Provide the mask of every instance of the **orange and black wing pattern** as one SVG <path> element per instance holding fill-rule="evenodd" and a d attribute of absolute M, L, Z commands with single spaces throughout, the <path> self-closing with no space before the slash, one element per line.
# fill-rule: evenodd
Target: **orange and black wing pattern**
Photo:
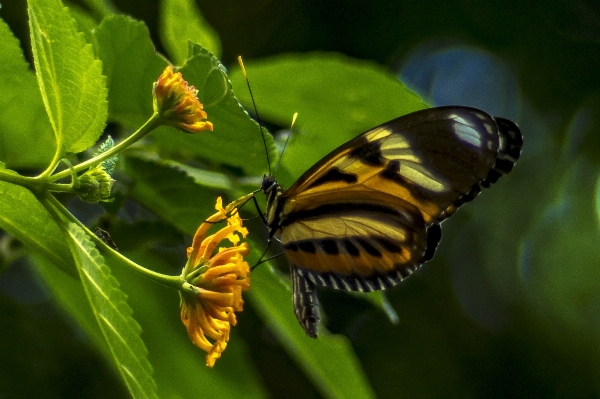
<path fill-rule="evenodd" d="M 272 177 L 263 181 L 263 190 L 268 196 L 267 222 L 272 236 L 278 233 L 291 269 L 295 315 L 309 336 L 317 337 L 319 312 L 315 285 L 344 290 L 369 292 L 394 286 L 432 257 L 441 238 L 441 222 L 455 212 L 458 207 L 474 198 L 486 187 L 511 170 L 521 153 L 522 137 L 517 125 L 507 119 L 495 118 L 480 110 L 468 107 L 449 106 L 423 110 L 390 121 L 368 131 L 334 150 L 302 175 L 291 188 L 283 193 Z"/>
<path fill-rule="evenodd" d="M 366 132 L 333 151 L 300 177 L 294 185 L 280 196 L 281 216 L 279 220 L 280 238 L 290 263 L 315 284 L 344 290 L 373 291 L 393 286 L 431 257 L 441 236 L 440 223 L 464 203 L 471 200 L 502 175 L 509 172 L 520 155 L 522 139 L 518 126 L 505 119 L 492 117 L 480 110 L 467 107 L 439 107 L 416 112 L 393 120 Z"/>

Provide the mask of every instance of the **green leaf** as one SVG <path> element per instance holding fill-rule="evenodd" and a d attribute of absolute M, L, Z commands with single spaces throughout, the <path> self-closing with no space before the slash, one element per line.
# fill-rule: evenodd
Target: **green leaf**
<path fill-rule="evenodd" d="M 161 8 L 160 12 L 161 22 L 161 39 L 163 43 L 168 50 L 174 63 L 178 65 L 183 65 L 187 58 L 188 54 L 188 41 L 199 44 L 213 54 L 217 59 L 221 59 L 221 43 L 217 32 L 210 26 L 193 0 L 163 0 L 160 2 Z"/>
<path fill-rule="evenodd" d="M 77 31 L 75 22 L 59 0 L 28 0 L 32 48 L 38 80 L 43 99 L 58 145 L 58 159 L 69 153 L 78 153 L 92 146 L 101 134 L 106 121 L 107 111 L 105 79 L 102 75 L 102 65 L 94 57 L 91 45 L 85 43 L 83 34 Z"/>
<path fill-rule="evenodd" d="M 183 172 L 194 180 L 195 183 L 201 186 L 224 190 L 231 191 L 233 187 L 231 180 L 227 175 L 220 173 L 193 167 L 178 162 L 166 160 L 166 161 L 161 162 L 161 164 L 172 167 Z"/>
<path fill-rule="evenodd" d="M 77 5 L 70 2 L 66 2 L 66 4 L 72 17 L 76 21 L 78 30 L 84 34 L 85 39 L 87 43 L 93 43 L 93 36 L 92 31 L 97 27 L 98 23 L 87 10 Z"/>
<path fill-rule="evenodd" d="M 143 330 L 144 340 L 149 350 L 151 359 L 161 359 L 155 363 L 155 379 L 157 383 L 160 397 L 194 397 L 200 390 L 204 396 L 215 398 L 256 398 L 265 397 L 257 372 L 252 366 L 243 341 L 234 330 L 226 351 L 213 369 L 205 367 L 205 353 L 192 344 L 179 317 L 179 297 L 177 292 L 144 278 L 129 270 L 118 257 L 108 253 L 105 260 L 115 275 L 127 291 L 128 299 Z M 37 257 L 34 264 L 56 299 L 74 320 L 86 333 L 110 362 L 113 356 L 102 335 L 81 283 L 65 274 L 50 263 Z M 136 262 L 159 272 L 173 273 L 173 266 L 160 259 L 156 254 L 145 249 L 132 256 Z"/>
<path fill-rule="evenodd" d="M 295 179 L 303 172 L 336 147 L 370 128 L 397 117 L 427 107 L 419 97 L 407 88 L 394 76 L 380 66 L 371 62 L 361 61 L 332 53 L 311 53 L 298 55 L 283 55 L 259 61 L 246 61 L 246 68 L 260 115 L 265 119 L 287 127 L 295 111 L 299 113 L 294 134 L 282 163 Z M 243 104 L 251 107 L 251 100 L 245 89 L 245 81 L 239 69 L 235 69 L 230 75 L 233 87 Z M 294 181 L 288 177 L 284 184 L 288 186 Z"/>
<path fill-rule="evenodd" d="M 23 168 L 42 167 L 49 164 L 56 149 L 56 143 L 47 117 L 34 74 L 29 70 L 29 66 L 23 56 L 19 42 L 14 36 L 4 21 L 0 20 L 0 60 L 0 77 L 0 131 L 0 158 L 12 169 Z"/>
<path fill-rule="evenodd" d="M 192 155 L 211 160 L 219 164 L 224 164 L 237 167 L 245 174 L 262 175 L 267 169 L 267 165 L 264 146 L 257 123 L 249 117 L 233 94 L 229 80 L 221 63 L 207 51 L 198 45 L 192 45 L 190 51 L 192 56 L 181 70 L 184 78 L 198 90 L 198 97 L 203 104 L 209 120 L 214 124 L 214 132 L 206 132 L 196 135 L 187 135 L 172 129 L 164 129 L 152 135 L 160 145 L 161 151 L 169 151 L 174 154 L 183 152 L 187 155 Z M 275 152 L 274 141 L 270 135 L 266 132 L 265 137 L 268 150 L 272 157 Z"/>
<path fill-rule="evenodd" d="M 87 8 L 91 10 L 100 17 L 106 17 L 115 14 L 117 11 L 114 5 L 111 0 L 80 0 Z"/>
<path fill-rule="evenodd" d="M 45 258 L 33 255 L 30 259 L 32 263 L 50 290 L 57 301 L 85 332 L 97 348 L 102 351 L 104 356 L 110 360 L 112 355 L 108 346 L 101 332 L 89 302 L 87 298 L 81 282 L 59 269 Z"/>
<path fill-rule="evenodd" d="M 168 64 L 164 58 L 157 54 L 150 39 L 148 30 L 143 22 L 139 22 L 124 16 L 112 16 L 103 20 L 94 32 L 96 49 L 99 58 L 103 64 L 103 72 L 107 77 L 110 120 L 118 122 L 129 128 L 137 129 L 153 114 L 152 101 L 152 88 L 154 83 Z"/>
<path fill-rule="evenodd" d="M 41 204 L 30 191 L 20 186 L 0 181 L 0 227 L 17 238 L 36 253 L 44 257 L 73 277 L 77 279 L 77 274 L 72 257 L 64 240 L 64 235 L 59 227 Z"/>
<path fill-rule="evenodd" d="M 101 163 L 107 173 L 110 175 L 112 174 L 115 168 L 118 158 L 117 154 L 113 156 L 108 158 Z M 94 153 L 94 157 L 95 157 L 105 152 L 114 147 L 114 141 L 110 135 L 107 138 Z"/>
<path fill-rule="evenodd" d="M 126 296 L 119 288 L 118 282 L 111 274 L 103 259 L 88 236 L 80 227 L 73 223 L 69 223 L 67 231 L 68 237 L 68 243 L 78 268 L 81 280 L 87 297 L 103 335 L 109 347 L 118 370 L 133 398 L 158 398 L 155 391 L 157 386 L 152 378 L 152 368 L 147 359 L 147 350 L 144 343 L 140 337 L 141 329 L 138 323 L 131 316 L 132 310 L 126 302 Z"/>
<path fill-rule="evenodd" d="M 353 295 L 370 303 L 374 306 L 378 308 L 385 313 L 391 323 L 395 324 L 399 324 L 399 318 L 397 313 L 389 301 L 384 291 L 376 291 L 368 293 L 352 292 Z"/>
<path fill-rule="evenodd" d="M 248 292 L 248 296 L 254 308 L 268 325 L 291 356 L 297 362 L 324 397 L 333 398 L 374 398 L 375 396 L 348 339 L 340 335 L 332 335 L 326 331 L 321 331 L 318 339 L 313 339 L 307 336 L 295 318 L 292 306 L 290 288 L 283 285 L 278 277 L 266 267 L 261 267 L 252 272 L 252 287 Z"/>
<path fill-rule="evenodd" d="M 129 157 L 123 163 L 125 170 L 136 182 L 129 193 L 131 197 L 138 201 L 164 219 L 171 223 L 180 230 L 193 234 L 202 221 L 214 213 L 215 197 L 210 190 L 197 184 L 183 172 L 172 167 L 155 162 Z"/>

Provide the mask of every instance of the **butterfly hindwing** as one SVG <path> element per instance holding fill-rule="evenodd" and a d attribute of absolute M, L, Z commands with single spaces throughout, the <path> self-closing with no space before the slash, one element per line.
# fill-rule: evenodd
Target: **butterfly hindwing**
<path fill-rule="evenodd" d="M 396 284 L 402 277 L 408 275 L 421 263 L 427 249 L 427 239 L 426 226 L 418 209 L 400 198 L 381 193 L 337 190 L 331 195 L 324 193 L 313 195 L 311 205 L 301 210 L 290 212 L 283 221 L 280 239 L 290 264 L 297 266 L 300 271 L 306 270 L 313 284 L 340 289 L 362 291 L 369 291 L 386 288 Z M 337 274 L 341 279 L 333 278 Z"/>

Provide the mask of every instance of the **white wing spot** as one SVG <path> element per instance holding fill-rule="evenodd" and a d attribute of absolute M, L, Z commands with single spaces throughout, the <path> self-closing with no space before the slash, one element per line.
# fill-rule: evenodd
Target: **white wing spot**
<path fill-rule="evenodd" d="M 478 148 L 482 146 L 481 137 L 475 128 L 468 123 L 465 119 L 460 117 L 456 117 L 453 125 L 454 131 L 460 140 L 464 142 L 472 145 Z"/>

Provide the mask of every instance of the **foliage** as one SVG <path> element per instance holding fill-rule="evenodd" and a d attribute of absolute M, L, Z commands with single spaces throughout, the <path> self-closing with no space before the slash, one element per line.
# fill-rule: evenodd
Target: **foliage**
<path fill-rule="evenodd" d="M 239 316 L 227 350 L 213 370 L 204 367 L 204 355 L 190 343 L 179 320 L 178 292 L 142 277 L 131 265 L 134 261 L 159 274 L 178 275 L 185 262 L 185 249 L 198 225 L 212 213 L 217 194 L 232 200 L 257 189 L 267 168 L 265 150 L 250 98 L 241 70 L 233 64 L 226 68 L 218 58 L 226 52 L 223 41 L 191 0 L 162 1 L 160 34 L 167 54 L 194 88 L 215 131 L 190 135 L 162 125 L 147 136 L 135 136 L 152 115 L 152 85 L 169 62 L 156 51 L 146 24 L 116 12 L 109 2 L 88 2 L 88 10 L 64 7 L 60 0 L 28 0 L 34 74 L 9 26 L 0 20 L 0 89 L 0 228 L 24 244 L 24 258 L 77 331 L 84 331 L 94 351 L 104 358 L 132 397 L 266 397 L 296 391 L 296 397 L 417 397 L 544 396 L 597 396 L 599 307 L 600 180 L 598 176 L 598 102 L 591 98 L 562 125 L 541 117 L 526 99 L 511 103 L 525 137 L 524 154 L 511 175 L 444 225 L 444 239 L 435 260 L 388 296 L 399 315 L 398 325 L 385 297 L 365 298 L 322 292 L 328 328 L 316 342 L 305 336 L 293 316 L 288 278 L 278 271 L 277 259 L 252 273 L 252 287 L 244 296 L 251 308 Z M 381 65 L 329 52 L 281 54 L 245 62 L 261 119 L 273 131 L 288 128 L 294 111 L 300 115 L 276 175 L 287 188 L 304 170 L 341 143 L 379 123 L 428 105 Z M 117 148 L 103 159 L 115 167 L 114 201 L 100 205 L 75 205 L 72 186 L 86 170 L 96 165 L 82 163 Z M 267 154 L 274 168 L 287 132 L 271 134 L 264 129 Z M 249 228 L 252 248 L 249 264 L 257 260 L 265 245 L 259 221 Z M 82 224 L 109 229 L 121 253 L 110 251 Z M 423 98 L 436 102 L 436 80 L 417 68 L 411 72 L 423 78 Z M 34 387 L 15 387 L 7 372 L 0 380 L 0 392 L 11 390 L 23 396 L 39 394 Z M 108 131 L 117 145 L 103 145 L 102 131 Z M 0 266 L 5 275 L 25 262 Z M 243 210 L 245 217 L 257 216 L 250 203 Z M 522 376 L 510 388 L 500 391 L 516 375 Z M 2 259 L 13 259 L 2 245 Z M 65 157 L 73 168 L 59 166 Z M 506 99 L 519 98 L 519 93 L 508 93 Z M 11 328 L 6 317 L 0 329 Z M 131 139 L 132 147 L 118 147 Z"/>

